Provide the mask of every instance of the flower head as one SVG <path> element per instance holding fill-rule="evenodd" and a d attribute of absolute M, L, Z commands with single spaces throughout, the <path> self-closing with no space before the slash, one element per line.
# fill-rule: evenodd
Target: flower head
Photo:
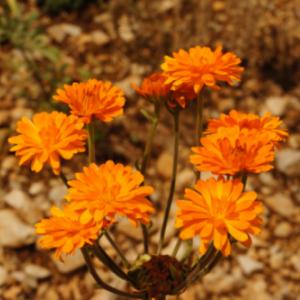
<path fill-rule="evenodd" d="M 216 133 L 219 128 L 229 128 L 237 126 L 242 130 L 244 129 L 251 130 L 256 130 L 260 133 L 266 133 L 268 138 L 269 138 L 270 142 L 275 143 L 275 145 L 279 142 L 286 140 L 288 134 L 286 130 L 280 129 L 282 122 L 278 117 L 273 116 L 269 113 L 267 113 L 261 117 L 255 114 L 251 114 L 241 113 L 233 110 L 227 115 L 222 113 L 219 119 L 213 119 L 209 121 L 208 126 L 206 133 L 211 134 Z"/>
<path fill-rule="evenodd" d="M 82 83 L 74 83 L 71 85 L 64 85 L 64 89 L 58 89 L 57 93 L 54 97 L 55 100 L 65 103 L 70 107 L 72 114 L 82 118 L 85 123 L 90 123 L 94 117 L 104 122 L 109 122 L 114 118 L 123 114 L 123 107 L 125 103 L 124 93 L 120 88 L 113 86 L 111 82 L 92 79 Z"/>
<path fill-rule="evenodd" d="M 236 240 L 241 242 L 248 247 L 251 242 L 250 234 L 256 234 L 260 232 L 260 226 L 262 221 L 259 216 L 262 211 L 262 206 L 260 202 L 256 201 L 257 196 L 255 192 L 243 192 L 243 185 L 239 180 L 227 181 L 221 178 L 217 180 L 212 178 L 207 181 L 199 180 L 196 184 L 193 189 L 185 189 L 185 200 L 177 200 L 178 211 L 176 219 L 176 227 L 181 228 L 180 237 L 183 239 L 190 239 L 196 236 L 201 237 L 201 244 L 199 250 L 201 254 L 205 253 L 208 247 L 209 243 L 213 241 L 214 247 L 222 252 L 226 256 L 231 253 L 231 246 L 229 236 L 231 236 Z"/>
<path fill-rule="evenodd" d="M 74 116 L 68 116 L 63 113 L 57 112 L 48 113 L 42 112 L 34 115 L 32 121 L 25 117 L 22 118 L 17 124 L 17 131 L 19 135 L 9 138 L 8 143 L 15 144 L 10 150 L 16 152 L 16 156 L 20 158 L 19 165 L 31 164 L 31 171 L 40 172 L 44 164 L 49 163 L 55 174 L 59 174 L 61 166 L 60 163 L 60 157 L 67 159 L 71 159 L 75 153 L 86 151 L 84 146 L 87 136 L 87 132 L 83 129 L 84 123 Z"/>
<path fill-rule="evenodd" d="M 155 99 L 159 99 L 163 97 L 167 97 L 169 93 L 170 86 L 166 84 L 165 83 L 165 77 L 163 73 L 164 72 L 155 72 L 149 76 L 144 79 L 140 87 L 138 87 L 134 84 L 132 84 L 132 86 L 136 91 L 139 94 L 143 97 L 150 100 Z"/>
<path fill-rule="evenodd" d="M 146 198 L 153 192 L 153 188 L 149 186 L 140 186 L 144 179 L 142 174 L 138 171 L 134 171 L 131 167 L 120 164 L 116 164 L 112 161 L 108 161 L 101 165 L 92 164 L 88 167 L 84 168 L 82 173 L 77 173 L 75 180 L 68 181 L 70 188 L 66 199 L 71 202 L 71 205 L 74 210 L 81 212 L 84 222 L 91 219 L 102 223 L 102 227 L 114 221 L 117 216 L 121 216 L 126 217 L 135 224 L 138 222 L 147 223 L 150 221 L 149 215 L 154 211 L 153 204 Z"/>
<path fill-rule="evenodd" d="M 217 82 L 220 81 L 226 82 L 231 85 L 240 80 L 240 76 L 243 70 L 239 65 L 241 61 L 236 55 L 230 52 L 223 54 L 221 47 L 217 47 L 215 51 L 213 51 L 207 47 L 196 46 L 186 51 L 182 49 L 177 52 L 174 52 L 172 57 L 168 56 L 165 56 L 165 60 L 161 67 L 165 73 L 167 78 L 166 80 L 166 84 L 171 84 L 171 90 L 176 90 L 183 86 L 190 87 L 197 95 L 204 86 L 214 89 L 218 88 Z"/>
<path fill-rule="evenodd" d="M 93 221 L 86 222 L 82 222 L 79 215 L 67 206 L 62 210 L 56 207 L 51 208 L 52 217 L 44 219 L 36 225 L 36 232 L 42 236 L 39 240 L 40 247 L 48 249 L 56 248 L 55 257 L 60 258 L 62 253 L 71 254 L 77 249 L 81 248 L 87 244 L 91 244 L 98 238 L 101 225 Z"/>
<path fill-rule="evenodd" d="M 210 171 L 215 174 L 226 174 L 233 175 L 241 173 L 258 173 L 265 172 L 273 168 L 272 164 L 271 164 L 274 159 L 274 148 L 273 144 L 269 142 L 269 138 L 267 133 L 260 133 L 256 130 L 242 130 L 237 126 L 230 128 L 222 128 L 215 134 L 208 135 L 202 138 L 200 147 L 193 147 L 192 150 L 195 153 L 190 157 L 191 161 L 199 171 Z"/>

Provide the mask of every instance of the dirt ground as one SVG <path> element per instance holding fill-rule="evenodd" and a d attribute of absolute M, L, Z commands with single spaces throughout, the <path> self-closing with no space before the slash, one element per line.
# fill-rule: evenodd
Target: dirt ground
<path fill-rule="evenodd" d="M 122 300 L 105 291 L 96 289 L 93 280 L 85 268 L 80 254 L 66 258 L 65 263 L 57 262 L 51 253 L 38 248 L 33 225 L 47 214 L 52 204 L 61 205 L 66 190 L 61 181 L 48 170 L 33 175 L 26 167 L 19 168 L 16 158 L 10 153 L 7 138 L 14 133 L 16 123 L 21 116 L 30 116 L 37 111 L 63 108 L 52 102 L 51 95 L 55 88 L 63 83 L 94 78 L 110 80 L 124 89 L 127 99 L 124 116 L 107 125 L 99 126 L 97 134 L 97 159 L 99 163 L 109 159 L 133 165 L 140 159 L 149 125 L 139 110 L 150 109 L 149 104 L 137 96 L 130 83 L 140 83 L 142 78 L 154 70 L 158 70 L 164 56 L 180 48 L 188 48 L 194 45 L 207 45 L 213 47 L 221 43 L 226 51 L 232 51 L 242 58 L 245 71 L 241 83 L 235 87 L 225 87 L 217 92 L 205 92 L 205 120 L 235 108 L 245 112 L 263 113 L 269 111 L 282 118 L 290 136 L 288 142 L 278 151 L 274 171 L 249 178 L 248 189 L 254 189 L 265 204 L 263 232 L 253 239 L 253 246 L 248 250 L 236 245 L 230 258 L 225 259 L 207 276 L 177 299 L 244 300 L 300 300 L 300 53 L 300 0 L 252 0 L 247 1 L 225 0 L 113 0 L 108 1 L 93 1 L 76 11 L 61 11 L 50 14 L 38 7 L 34 1 L 18 1 L 23 3 L 22 17 L 37 11 L 37 17 L 30 23 L 30 27 L 41 31 L 42 42 L 37 42 L 30 36 L 20 42 L 7 38 L 1 39 L 5 26 L 0 22 L 0 299 L 37 300 Z M 153 198 L 159 210 L 164 205 L 169 185 L 172 153 L 172 120 L 166 110 L 162 117 L 155 140 L 155 146 L 146 181 L 154 186 L 156 190 Z M 194 175 L 189 159 L 190 147 L 195 144 L 194 125 L 194 106 L 183 111 L 181 119 L 180 159 L 176 197 L 181 197 L 185 188 L 193 183 Z M 137 252 L 143 248 L 140 242 L 141 232 L 125 222 L 114 228 L 115 238 L 130 260 L 134 260 Z M 79 155 L 71 162 L 65 162 L 64 170 L 69 178 L 86 163 L 85 155 Z M 102 277 L 116 287 L 125 288 L 124 283 L 114 277 L 99 265 Z M 174 231 L 172 225 L 168 227 L 165 254 L 173 249 L 175 241 L 172 237 Z M 153 249 L 158 238 L 157 225 L 153 224 L 151 243 Z M 0 17 L 5 17 L 4 1 L 0 1 Z M 103 244 L 111 256 L 116 255 L 107 242 Z M 19 35 L 25 37 L 27 29 Z"/>

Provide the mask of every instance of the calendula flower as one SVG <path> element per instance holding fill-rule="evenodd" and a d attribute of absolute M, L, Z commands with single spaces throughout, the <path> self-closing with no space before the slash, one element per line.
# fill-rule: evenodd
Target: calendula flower
<path fill-rule="evenodd" d="M 82 83 L 74 83 L 71 85 L 64 85 L 64 89 L 58 89 L 54 99 L 60 102 L 66 103 L 70 108 L 72 114 L 82 118 L 85 123 L 89 124 L 94 117 L 104 122 L 109 122 L 114 118 L 123 114 L 123 109 L 125 102 L 124 93 L 120 88 L 113 86 L 111 82 L 92 79 Z"/>
<path fill-rule="evenodd" d="M 51 210 L 52 215 L 50 218 L 44 219 L 36 225 L 36 232 L 42 236 L 39 240 L 39 245 L 43 248 L 50 249 L 55 248 L 56 250 L 55 254 L 56 258 L 61 258 L 62 253 L 71 254 L 77 249 L 81 248 L 87 244 L 92 244 L 98 238 L 101 227 L 101 224 L 98 224 L 92 220 L 88 222 L 82 222 L 79 217 L 81 216 L 68 207 L 66 207 L 62 210 L 54 206 Z"/>
<path fill-rule="evenodd" d="M 286 130 L 280 129 L 282 122 L 278 117 L 273 116 L 269 113 L 263 114 L 265 115 L 261 117 L 255 114 L 249 114 L 237 112 L 236 110 L 232 110 L 228 115 L 222 113 L 219 119 L 213 119 L 208 122 L 208 128 L 206 133 L 211 134 L 216 133 L 219 128 L 230 128 L 236 126 L 238 126 L 241 130 L 245 129 L 250 130 L 254 129 L 262 133 L 266 133 L 266 135 L 269 139 L 271 143 L 277 144 L 282 141 L 286 140 L 288 134 Z"/>
<path fill-rule="evenodd" d="M 50 164 L 54 173 L 59 175 L 61 166 L 59 158 L 70 159 L 77 153 L 86 151 L 84 146 L 87 135 L 86 131 L 83 129 L 84 123 L 75 116 L 68 116 L 63 113 L 57 112 L 48 113 L 42 112 L 34 115 L 32 121 L 25 117 L 22 118 L 17 124 L 17 131 L 19 135 L 9 138 L 8 143 L 15 144 L 10 150 L 16 152 L 16 156 L 20 158 L 19 165 L 27 164 L 31 164 L 31 170 L 37 172 L 41 171 L 41 170 L 46 163 Z"/>
<path fill-rule="evenodd" d="M 153 188 L 149 186 L 140 186 L 144 179 L 143 175 L 138 171 L 134 171 L 131 167 L 120 164 L 116 164 L 112 161 L 108 161 L 101 165 L 92 164 L 88 167 L 84 168 L 82 173 L 75 174 L 76 179 L 68 182 L 70 186 L 66 199 L 71 202 L 71 207 L 82 214 L 81 218 L 85 222 L 93 219 L 94 221 L 108 224 L 114 221 L 117 216 L 126 217 L 136 225 L 137 222 L 146 223 L 150 221 L 150 215 L 154 210 L 152 203 L 146 198 L 153 192 Z"/>
<path fill-rule="evenodd" d="M 136 90 L 136 92 L 146 99 L 155 100 L 162 98 L 166 98 L 168 95 L 170 86 L 166 84 L 165 83 L 165 77 L 162 72 L 155 72 L 149 76 L 144 79 L 140 87 L 139 87 L 132 83 L 132 87 Z"/>
<path fill-rule="evenodd" d="M 164 62 L 161 67 L 167 77 L 166 84 L 171 84 L 171 90 L 175 90 L 179 89 L 183 86 L 191 88 L 197 95 L 204 86 L 214 89 L 218 88 L 217 82 L 226 82 L 231 85 L 235 84 L 236 82 L 240 81 L 240 76 L 243 71 L 243 68 L 239 66 L 241 60 L 234 54 L 229 52 L 224 54 L 221 47 L 217 47 L 215 51 L 213 51 L 207 47 L 196 46 L 186 51 L 181 48 L 178 52 L 174 52 L 172 57 L 166 55 Z"/>
<path fill-rule="evenodd" d="M 218 250 L 222 252 L 223 255 L 228 256 L 231 252 L 230 236 L 242 243 L 246 246 L 250 246 L 251 242 L 250 234 L 258 234 L 260 231 L 260 226 L 262 221 L 259 215 L 262 213 L 262 204 L 256 200 L 257 196 L 255 192 L 243 192 L 243 184 L 237 180 L 225 181 L 223 178 L 217 179 L 212 178 L 207 181 L 199 180 L 196 184 L 193 189 L 186 189 L 184 200 L 177 200 L 178 209 L 176 220 L 176 227 L 181 229 L 180 235 L 181 239 L 191 239 L 196 236 L 200 237 L 201 243 L 199 250 L 201 254 L 205 253 L 210 242 L 213 242 L 214 247 Z"/>
<path fill-rule="evenodd" d="M 260 133 L 256 130 L 240 130 L 238 126 L 230 128 L 222 128 L 215 134 L 208 135 L 205 137 L 201 138 L 201 146 L 192 148 L 194 154 L 190 156 L 191 161 L 199 171 L 210 171 L 215 174 L 227 174 L 232 175 L 244 173 L 259 173 L 267 171 L 273 168 L 272 163 L 274 159 L 274 146 L 269 141 L 268 133 Z"/>
<path fill-rule="evenodd" d="M 177 104 L 182 108 L 186 108 L 186 107 L 190 101 L 196 99 L 197 95 L 195 94 L 194 90 L 189 87 L 182 85 L 181 87 L 175 90 L 171 90 L 170 93 L 169 101 L 168 103 L 170 107 L 173 107 L 177 105 Z"/>

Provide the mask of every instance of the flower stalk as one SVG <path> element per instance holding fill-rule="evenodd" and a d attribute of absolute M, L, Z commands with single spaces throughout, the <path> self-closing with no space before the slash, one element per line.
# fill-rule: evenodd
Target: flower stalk
<path fill-rule="evenodd" d="M 177 173 L 178 158 L 179 140 L 179 116 L 180 112 L 179 109 L 175 109 L 173 113 L 174 125 L 174 144 L 173 163 L 171 181 L 169 193 L 167 201 L 167 204 L 164 215 L 162 227 L 161 229 L 159 242 L 157 254 L 159 255 L 160 254 L 164 244 L 165 234 L 169 216 L 175 190 Z"/>
<path fill-rule="evenodd" d="M 95 162 L 96 158 L 95 157 L 95 132 L 94 125 L 91 121 L 88 125 L 87 123 L 88 135 L 88 159 L 90 164 L 94 162 Z"/>

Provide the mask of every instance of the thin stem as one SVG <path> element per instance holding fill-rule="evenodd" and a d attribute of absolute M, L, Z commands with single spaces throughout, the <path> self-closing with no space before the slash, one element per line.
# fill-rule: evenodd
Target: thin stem
<path fill-rule="evenodd" d="M 89 152 L 88 156 L 89 160 L 89 164 L 95 162 L 95 143 L 94 130 L 94 126 L 92 122 L 92 121 L 87 125 L 88 133 L 88 148 Z"/>
<path fill-rule="evenodd" d="M 83 256 L 90 272 L 94 279 L 100 287 L 106 290 L 110 291 L 110 292 L 123 297 L 134 298 L 144 299 L 145 295 L 142 293 L 135 293 L 137 294 L 125 292 L 121 290 L 115 288 L 105 283 L 100 277 L 96 271 L 93 264 L 90 256 L 88 252 L 87 248 L 83 247 L 81 251 L 82 251 Z"/>
<path fill-rule="evenodd" d="M 115 274 L 120 277 L 120 278 L 125 280 L 130 281 L 128 275 L 116 264 L 101 246 L 100 246 L 97 241 L 93 246 L 92 248 L 94 253 L 101 262 L 107 267 Z"/>
<path fill-rule="evenodd" d="M 108 232 L 107 230 L 104 234 L 107 239 L 115 250 L 120 257 L 125 267 L 129 269 L 130 268 L 130 264 L 129 262 L 124 255 L 121 250 L 115 242 L 111 236 Z"/>
<path fill-rule="evenodd" d="M 166 229 L 170 211 L 174 194 L 175 190 L 176 183 L 177 169 L 178 159 L 179 137 L 179 110 L 175 110 L 173 114 L 174 120 L 174 148 L 173 161 L 173 165 L 171 181 L 168 199 L 163 221 L 162 228 L 161 228 L 159 244 L 158 249 L 158 255 L 160 254 L 163 247 Z"/>
<path fill-rule="evenodd" d="M 172 253 L 172 257 L 176 257 L 179 249 L 182 243 L 182 240 L 179 238 L 178 238 L 173 251 Z"/>
<path fill-rule="evenodd" d="M 241 180 L 244 186 L 244 190 L 245 190 L 247 181 L 247 174 L 243 174 Z"/>
<path fill-rule="evenodd" d="M 68 181 L 64 173 L 61 171 L 59 175 L 61 179 L 67 188 L 69 188 Z"/>
<path fill-rule="evenodd" d="M 143 156 L 141 167 L 141 172 L 145 177 L 146 173 L 146 170 L 151 156 L 154 138 L 157 128 L 159 121 L 160 107 L 158 103 L 155 107 L 155 115 L 152 117 L 151 122 L 151 127 L 149 135 L 147 139 L 144 151 Z M 142 231 L 143 237 L 144 249 L 144 253 L 148 253 L 149 249 L 148 240 L 148 229 L 146 225 L 145 224 L 141 224 Z"/>
<path fill-rule="evenodd" d="M 203 105 L 204 101 L 203 97 L 201 93 L 199 93 L 197 97 L 196 117 L 196 140 L 197 138 L 196 144 L 199 145 L 200 145 L 200 140 L 202 136 L 203 128 Z"/>

